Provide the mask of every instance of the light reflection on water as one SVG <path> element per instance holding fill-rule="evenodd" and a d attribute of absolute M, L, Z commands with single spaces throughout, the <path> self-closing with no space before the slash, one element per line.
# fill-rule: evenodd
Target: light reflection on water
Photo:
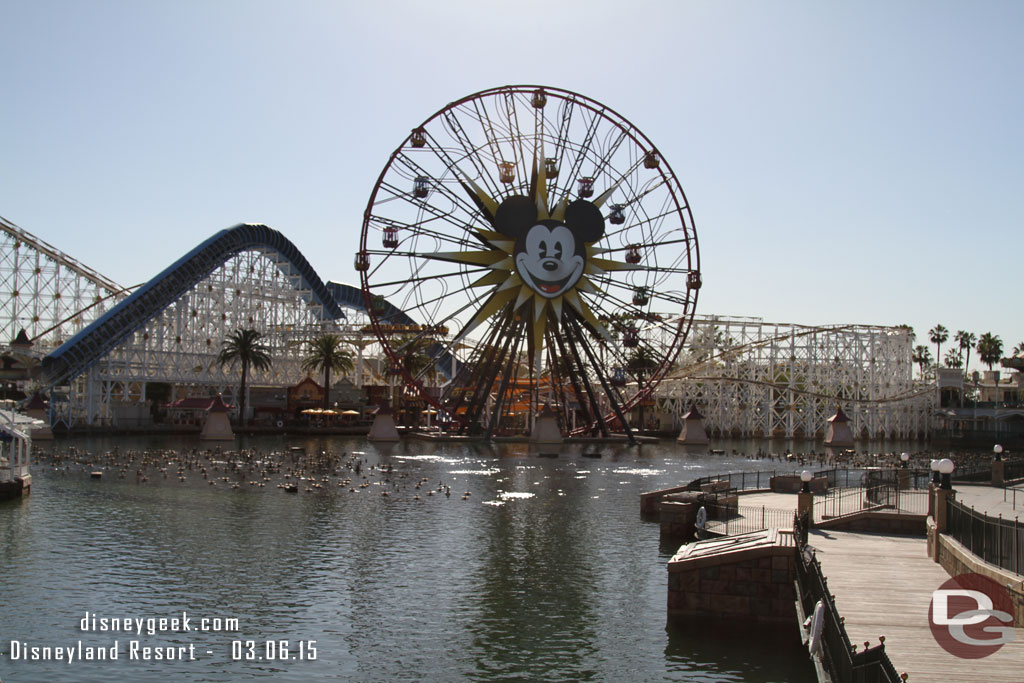
<path fill-rule="evenodd" d="M 0 506 L 0 562 L 9 599 L 0 603 L 0 651 L 14 638 L 32 645 L 108 645 L 114 640 L 141 639 L 143 645 L 195 644 L 197 661 L 92 663 L 16 662 L 0 657 L 0 679 L 51 680 L 72 673 L 77 681 L 106 681 L 112 673 L 133 680 L 233 681 L 264 677 L 279 680 L 636 680 L 795 681 L 812 679 L 792 633 L 778 639 L 665 629 L 667 549 L 659 549 L 658 526 L 639 519 L 639 493 L 707 474 L 744 469 L 790 469 L 790 465 L 742 457 L 686 454 L 673 444 L 606 447 L 603 459 L 583 459 L 577 446 L 554 459 L 536 457 L 524 443 L 493 446 L 408 441 L 383 450 L 363 441 L 338 438 L 300 441 L 256 440 L 247 445 L 268 452 L 301 443 L 308 451 L 359 452 L 363 469 L 350 486 L 336 486 L 337 475 L 321 490 L 288 494 L 274 487 L 230 489 L 155 477 L 147 484 L 111 476 L 91 481 L 86 465 L 63 475 L 35 465 L 33 494 L 27 501 Z M 77 625 L 87 611 L 105 617 L 169 617 L 178 614 L 239 619 L 240 632 L 137 635 L 80 632 Z M 316 661 L 231 661 L 232 640 L 256 640 L 262 655 L 265 640 L 316 641 Z M 56 450 L 73 444 L 97 454 L 112 448 L 173 448 L 173 439 L 56 441 Z M 379 466 L 393 467 L 388 484 Z"/>

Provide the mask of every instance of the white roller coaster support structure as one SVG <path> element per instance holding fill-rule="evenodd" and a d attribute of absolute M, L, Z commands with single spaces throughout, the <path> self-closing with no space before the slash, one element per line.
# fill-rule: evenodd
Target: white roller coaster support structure
<path fill-rule="evenodd" d="M 364 355 L 375 356 L 377 348 L 360 329 L 368 322 L 359 312 L 347 311 L 347 320 L 329 320 L 301 286 L 299 277 L 285 274 L 273 256 L 257 248 L 237 253 L 82 374 L 72 380 L 65 397 L 61 390 L 51 396 L 52 423 L 93 425 L 109 422 L 118 408 L 146 406 L 146 385 L 155 382 L 171 384 L 172 400 L 189 395 L 204 396 L 221 392 L 228 403 L 237 403 L 238 367 L 222 366 L 216 361 L 223 339 L 236 328 L 253 328 L 265 336 L 273 358 L 273 367 L 267 372 L 252 372 L 249 387 L 290 387 L 307 374 L 299 367 L 307 349 L 304 342 L 323 332 L 335 332 L 351 343 L 353 353 L 358 355 L 356 384 L 382 382 L 380 368 Z M 31 355 L 37 358 L 45 356 L 122 301 L 134 288 L 126 289 L 80 263 L 17 226 L 0 217 L 0 279 L 6 295 L 0 298 L 0 344 L 10 343 L 22 328 L 34 345 Z"/>
<path fill-rule="evenodd" d="M 121 344 L 74 384 L 67 421 L 83 420 L 89 425 L 110 421 L 112 406 L 145 403 L 147 382 L 168 383 L 172 388 L 171 401 L 191 395 L 208 396 L 212 392 L 221 393 L 227 403 L 238 405 L 239 368 L 217 362 L 222 340 L 239 327 L 260 331 L 274 361 L 271 369 L 262 372 L 251 368 L 248 387 L 290 387 L 307 374 L 299 367 L 308 352 L 307 342 L 322 333 L 336 333 L 351 343 L 353 355 L 363 353 L 362 323 L 349 311 L 348 321 L 324 319 L 321 306 L 309 303 L 308 292 L 296 288 L 297 279 L 284 275 L 276 262 L 257 249 L 233 256 Z M 373 371 L 365 362 L 356 361 L 361 372 Z M 358 376 L 352 380 L 360 385 L 367 380 Z"/>
<path fill-rule="evenodd" d="M 933 386 L 912 380 L 912 332 L 909 328 L 860 325 L 810 326 L 765 322 L 758 318 L 722 317 L 696 317 L 688 342 L 672 371 L 659 386 L 655 396 L 660 411 L 673 419 L 675 426 L 681 425 L 681 416 L 695 404 L 704 415 L 707 432 L 717 436 L 811 438 L 822 436 L 838 405 L 851 420 L 854 434 L 861 439 L 914 438 L 926 436 L 935 396 Z"/>
<path fill-rule="evenodd" d="M 35 355 L 45 355 L 111 308 L 124 296 L 124 288 L 0 216 L 0 343 L 7 344 L 23 329 L 34 344 Z"/>

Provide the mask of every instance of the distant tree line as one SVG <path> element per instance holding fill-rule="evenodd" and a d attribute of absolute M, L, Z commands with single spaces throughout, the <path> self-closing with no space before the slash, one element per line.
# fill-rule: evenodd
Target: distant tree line
<path fill-rule="evenodd" d="M 951 368 L 966 370 L 969 366 L 972 348 L 977 354 L 977 358 L 991 370 L 996 363 L 1003 357 L 1004 345 L 1000 337 L 989 332 L 977 336 L 971 332 L 959 329 L 952 338 L 956 345 L 948 349 L 944 358 L 941 354 L 942 345 L 949 340 L 949 331 L 943 324 L 938 324 L 928 331 L 929 339 L 936 347 L 934 359 L 928 346 L 921 344 L 914 347 L 911 360 L 919 366 L 921 376 L 924 377 L 936 368 L 944 366 Z M 1024 341 L 1013 347 L 1012 355 L 1024 354 Z M 911 329 L 912 338 L 916 336 Z"/>

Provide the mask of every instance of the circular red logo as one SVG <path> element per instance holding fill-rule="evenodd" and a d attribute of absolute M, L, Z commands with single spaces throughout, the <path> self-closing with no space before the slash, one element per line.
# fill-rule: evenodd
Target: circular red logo
<path fill-rule="evenodd" d="M 979 659 L 993 654 L 1014 637 L 1012 599 L 1007 589 L 988 577 L 974 573 L 965 573 L 952 578 L 944 583 L 933 594 L 929 609 L 929 624 L 934 637 L 940 646 L 954 656 L 967 659 Z"/>

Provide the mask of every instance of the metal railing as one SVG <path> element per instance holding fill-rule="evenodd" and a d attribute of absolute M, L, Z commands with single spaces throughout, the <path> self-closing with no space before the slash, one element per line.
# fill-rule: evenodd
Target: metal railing
<path fill-rule="evenodd" d="M 814 478 L 827 478 L 828 489 L 837 488 L 860 487 L 864 485 L 864 479 L 868 472 L 873 471 L 865 468 L 831 468 L 813 472 Z"/>
<path fill-rule="evenodd" d="M 825 477 L 828 482 L 828 488 L 866 488 L 886 484 L 898 485 L 900 468 L 832 468 L 813 472 L 815 478 Z M 919 469 L 907 469 L 907 480 L 911 488 L 926 488 L 931 477 L 931 471 Z"/>
<path fill-rule="evenodd" d="M 992 468 L 990 463 L 983 463 L 974 465 L 960 466 L 958 465 L 951 476 L 952 481 L 957 482 L 990 482 L 992 478 Z"/>
<path fill-rule="evenodd" d="M 898 514 L 928 514 L 928 489 L 902 489 L 897 485 L 886 484 L 870 487 L 861 487 L 845 489 L 830 489 L 822 498 L 820 503 L 816 502 L 815 507 L 820 511 L 821 519 L 829 519 L 853 514 L 867 510 L 890 510 Z"/>
<path fill-rule="evenodd" d="M 810 521 L 806 515 L 794 514 L 793 524 L 797 555 L 796 566 L 798 595 L 804 614 L 814 614 L 816 603 L 821 602 L 824 622 L 821 632 L 821 661 L 835 683 L 900 683 L 903 679 L 897 673 L 885 650 L 884 642 L 874 647 L 866 647 L 859 651 L 852 644 L 845 628 L 844 619 L 839 615 L 834 599 L 813 549 L 807 545 L 807 531 Z"/>
<path fill-rule="evenodd" d="M 842 488 L 829 489 L 823 497 L 820 503 L 816 501 L 815 507 L 820 513 L 821 518 L 825 519 L 839 517 L 860 512 L 869 506 L 865 493 L 866 489 L 862 487 Z"/>
<path fill-rule="evenodd" d="M 698 478 L 690 482 L 687 486 L 687 490 L 700 490 L 702 485 L 717 481 L 728 481 L 730 489 L 740 490 L 763 489 L 769 488 L 771 478 L 777 475 L 778 471 L 741 472 L 713 475 Z"/>
<path fill-rule="evenodd" d="M 1012 508 L 1016 510 L 1018 503 L 1018 497 L 1022 506 L 1024 506 L 1024 488 L 1018 487 L 1006 487 L 1004 490 L 1003 502 L 1011 502 Z"/>
<path fill-rule="evenodd" d="M 765 506 L 743 506 L 711 505 L 706 507 L 708 512 L 707 531 L 718 534 L 733 535 L 758 531 L 771 528 L 790 529 L 792 522 L 792 510 L 786 509 L 769 508 Z"/>
<path fill-rule="evenodd" d="M 901 488 L 897 486 L 880 486 L 865 490 L 865 499 L 871 506 L 880 506 L 902 514 L 927 514 L 929 505 L 929 493 L 928 489 L 912 488 Z"/>
<path fill-rule="evenodd" d="M 946 533 L 983 560 L 1017 574 L 1024 572 L 1024 525 L 1020 521 L 1003 519 L 1001 515 L 997 518 L 986 515 L 951 498 L 947 498 L 947 526 Z"/>
<path fill-rule="evenodd" d="M 1009 481 L 1024 478 L 1024 458 L 1011 461 L 1004 461 L 1004 480 Z"/>

